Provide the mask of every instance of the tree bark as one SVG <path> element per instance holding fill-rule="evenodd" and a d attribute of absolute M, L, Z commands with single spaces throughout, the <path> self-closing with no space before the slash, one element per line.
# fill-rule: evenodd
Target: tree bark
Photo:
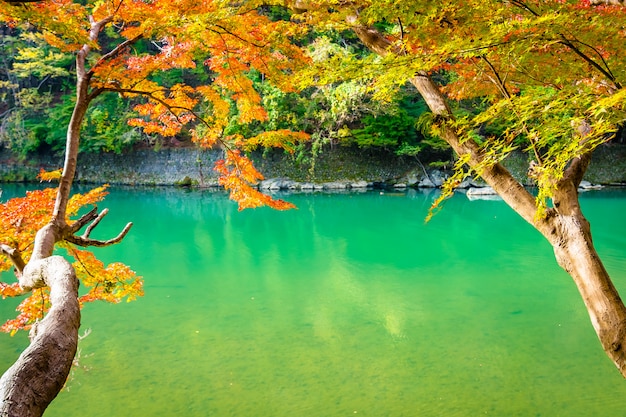
<path fill-rule="evenodd" d="M 80 319 L 80 312 L 78 300 L 78 282 L 73 267 L 60 255 L 29 262 L 23 275 L 30 285 L 42 286 L 47 284 L 50 288 L 50 299 L 52 306 L 45 318 L 31 329 L 31 343 L 18 359 L 5 373 L 0 380 L 0 417 L 39 417 L 62 388 L 70 371 L 77 348 Z"/>
<path fill-rule="evenodd" d="M 614 363 L 622 375 L 626 377 L 626 308 L 620 296 L 594 247 L 590 225 L 580 209 L 577 190 L 582 174 L 578 171 L 571 169 L 560 183 L 553 199 L 554 208 L 543 223 L 540 230 L 553 247 L 557 262 L 573 279 L 582 297 L 590 317 L 591 322 L 605 352 Z"/>

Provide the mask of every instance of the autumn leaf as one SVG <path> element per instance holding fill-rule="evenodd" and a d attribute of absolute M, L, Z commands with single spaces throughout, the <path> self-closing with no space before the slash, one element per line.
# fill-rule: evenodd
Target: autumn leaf
<path fill-rule="evenodd" d="M 80 297 L 81 307 L 84 302 L 100 300 L 117 303 L 124 299 L 129 301 L 143 295 L 143 279 L 125 265 L 120 263 L 113 263 L 105 267 L 91 251 L 81 250 L 66 242 L 58 244 L 67 250 L 68 254 L 76 260 L 73 265 L 83 288 L 89 289 L 87 293 Z M 0 205 L 0 243 L 19 251 L 26 263 L 31 257 L 36 232 L 50 222 L 57 192 L 56 187 L 26 192 L 26 197 L 14 198 Z M 13 334 L 19 330 L 28 330 L 33 323 L 43 317 L 49 308 L 48 289 L 35 291 L 22 301 L 17 310 L 19 314 L 15 319 L 8 320 L 0 329 Z M 74 216 L 83 208 L 101 201 L 107 194 L 107 185 L 95 188 L 83 194 L 75 194 L 69 200 L 67 210 L 68 224 L 73 223 L 69 217 Z M 24 293 L 17 283 L 0 283 L 0 294 L 3 298 L 20 296 Z M 9 271 L 13 266 L 6 255 L 0 255 L 0 270 Z"/>
<path fill-rule="evenodd" d="M 293 204 L 279 199 L 275 199 L 270 196 L 259 191 L 254 186 L 264 177 L 254 167 L 251 161 L 246 157 L 241 154 L 239 150 L 226 151 L 226 158 L 216 163 L 215 169 L 220 175 L 219 182 L 224 188 L 230 192 L 230 198 L 238 203 L 238 207 L 240 211 L 248 208 L 255 208 L 263 206 L 267 206 L 279 210 L 285 210 L 295 208 Z"/>
<path fill-rule="evenodd" d="M 60 169 L 52 171 L 46 171 L 43 169 L 41 169 L 37 177 L 41 181 L 45 181 L 49 182 L 53 181 L 57 181 L 61 178 L 62 174 L 62 169 Z"/>

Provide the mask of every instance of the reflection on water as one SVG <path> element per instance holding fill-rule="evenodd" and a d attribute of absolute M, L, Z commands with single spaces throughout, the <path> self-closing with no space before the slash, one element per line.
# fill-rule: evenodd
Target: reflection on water
<path fill-rule="evenodd" d="M 238 212 L 222 193 L 168 189 L 113 189 L 105 204 L 111 209 L 96 237 L 105 238 L 117 233 L 128 220 L 136 224 L 123 244 L 97 251 L 106 262 L 122 260 L 146 278 L 146 296 L 134 303 L 90 305 L 84 310 L 83 327 L 93 331 L 81 344 L 83 356 L 68 389 L 56 399 L 46 416 L 320 416 L 368 415 L 373 416 L 566 416 L 621 415 L 626 384 L 602 353 L 572 281 L 556 266 L 548 244 L 500 201 L 470 201 L 462 195 L 454 197 L 427 226 L 423 220 L 433 197 L 422 193 L 305 194 L 288 196 L 299 209 L 283 213 L 265 209 Z M 597 247 L 619 287 L 626 291 L 626 226 L 621 219 L 626 203 L 624 192 L 585 193 L 584 208 L 593 225 Z M 0 338 L 1 366 L 7 368 L 25 344 L 25 336 Z M 11 316 L 16 300 L 3 300 L 0 306 L 1 319 Z M 4 199 L 15 191 L 5 186 Z"/>

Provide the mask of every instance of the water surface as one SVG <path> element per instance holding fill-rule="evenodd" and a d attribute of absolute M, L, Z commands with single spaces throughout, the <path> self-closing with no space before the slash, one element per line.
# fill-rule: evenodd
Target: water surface
<path fill-rule="evenodd" d="M 113 189 L 105 204 L 111 211 L 94 237 L 107 238 L 117 234 L 128 220 L 136 224 L 122 244 L 95 251 L 106 262 L 123 261 L 145 277 L 145 297 L 129 304 L 91 304 L 83 311 L 82 328 L 93 330 L 81 343 L 80 368 L 75 369 L 67 390 L 61 393 L 46 413 L 47 417 L 100 416 L 216 416 L 220 417 L 355 416 L 590 416 L 623 414 L 626 383 L 602 352 L 572 280 L 556 265 L 549 245 L 501 201 L 471 201 L 457 194 L 427 226 L 423 221 L 433 197 L 422 192 L 290 195 L 298 210 L 283 212 L 261 209 L 239 212 L 223 193 L 167 189 Z M 596 245 L 619 289 L 626 294 L 626 194 L 622 191 L 585 193 L 581 201 L 592 224 Z M 0 336 L 1 369 L 8 367 L 26 343 L 26 337 Z M 10 318 L 15 300 L 0 302 L 0 319 Z M 5 187 L 3 199 L 20 190 Z"/>

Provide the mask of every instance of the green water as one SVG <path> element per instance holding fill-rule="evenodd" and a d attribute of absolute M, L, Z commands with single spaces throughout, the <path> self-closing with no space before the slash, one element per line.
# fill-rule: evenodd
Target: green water
<path fill-rule="evenodd" d="M 123 244 L 96 251 L 106 262 L 122 260 L 145 277 L 145 297 L 133 303 L 89 305 L 83 312 L 82 329 L 93 330 L 81 343 L 81 368 L 75 369 L 67 390 L 61 393 L 45 414 L 49 417 L 98 416 L 215 416 L 219 417 L 348 416 L 625 416 L 626 383 L 602 352 L 573 282 L 555 263 L 548 244 L 500 201 L 470 201 L 462 195 L 454 197 L 428 226 L 422 222 L 433 197 L 420 192 L 294 195 L 287 197 L 300 208 L 286 213 L 263 209 L 241 212 L 221 193 L 158 189 L 112 190 L 106 204 L 111 211 L 95 237 L 110 238 L 129 220 L 136 224 Z M 585 212 L 592 223 L 597 248 L 621 293 L 626 294 L 626 195 L 624 191 L 586 193 L 582 199 Z M 9 366 L 27 342 L 25 336 L 0 336 L 0 371 Z M 11 316 L 15 300 L 0 302 L 1 320 Z M 5 198 L 20 190 L 5 187 Z"/>

